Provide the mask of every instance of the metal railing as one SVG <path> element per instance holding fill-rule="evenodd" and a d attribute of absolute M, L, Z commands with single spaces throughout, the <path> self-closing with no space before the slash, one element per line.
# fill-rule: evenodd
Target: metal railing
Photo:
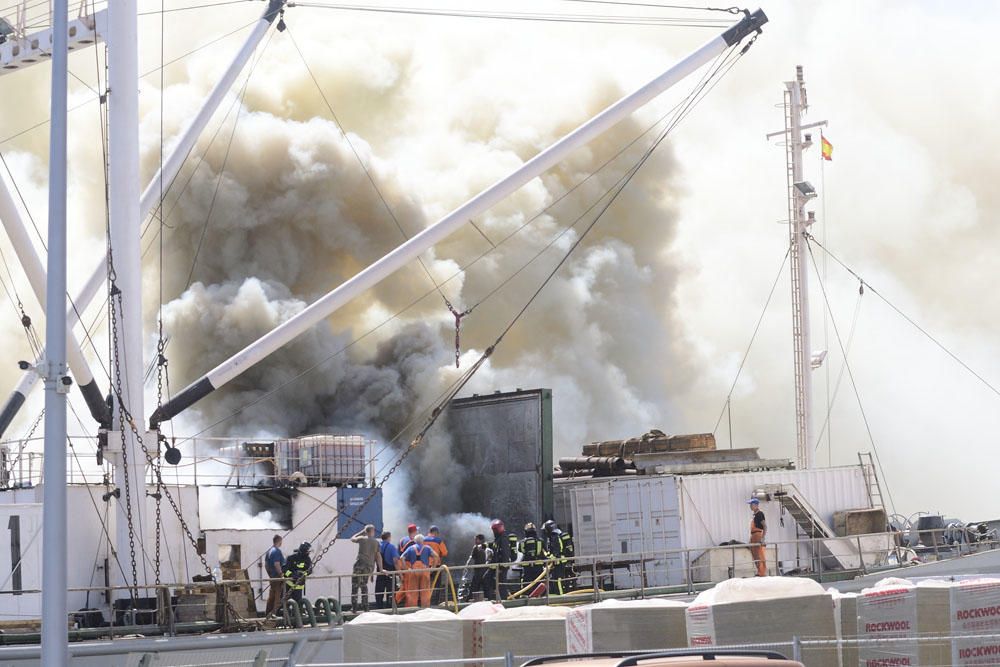
<path fill-rule="evenodd" d="M 178 446 L 182 453 L 181 463 L 174 466 L 163 464 L 161 471 L 165 483 L 222 486 L 237 488 L 311 483 L 318 484 L 358 483 L 373 479 L 375 441 L 358 436 L 336 436 L 330 438 L 353 440 L 349 443 L 330 443 L 325 447 L 300 446 L 301 455 L 292 459 L 290 443 L 296 443 L 300 439 L 219 437 L 178 438 Z M 30 488 L 42 483 L 44 453 L 28 450 L 27 446 L 38 439 L 5 443 L 6 450 L 0 461 L 0 482 L 4 488 Z M 95 437 L 74 437 L 70 438 L 73 446 L 67 457 L 67 479 L 70 484 L 104 484 L 107 480 L 114 481 L 114 469 L 107 460 L 99 465 L 96 457 L 97 441 Z M 273 456 L 248 455 L 244 446 L 247 442 L 273 445 Z M 155 484 L 155 475 L 150 471 L 147 475 L 147 483 Z"/>
<path fill-rule="evenodd" d="M 440 606 L 455 610 L 478 599 L 505 600 L 508 605 L 539 604 L 576 604 L 612 598 L 640 598 L 671 595 L 690 596 L 727 578 L 754 575 L 748 544 L 715 547 L 587 556 L 567 559 L 567 569 L 545 569 L 551 562 L 541 561 L 500 564 L 446 566 L 365 576 L 351 573 L 314 574 L 307 577 L 304 595 L 311 602 L 289 615 L 287 606 L 277 612 L 282 624 L 294 627 L 304 625 L 313 627 L 341 625 L 345 617 L 369 610 L 403 614 L 425 606 Z M 108 615 L 103 628 L 84 627 L 94 620 L 79 612 L 68 613 L 68 619 L 81 638 L 121 635 L 141 626 L 144 632 L 171 635 L 217 629 L 259 626 L 274 581 L 266 577 L 241 577 L 218 582 L 172 583 L 135 588 L 123 586 L 78 587 L 69 589 L 72 608 L 97 608 Z M 828 548 L 833 537 L 767 544 L 769 574 L 798 574 L 821 582 L 842 580 L 890 568 L 905 562 L 889 533 L 835 538 L 852 546 L 858 568 L 850 570 L 824 569 L 822 556 L 804 558 L 802 562 L 818 564 L 816 571 L 801 567 L 788 571 L 780 568 L 774 556 L 783 545 L 820 554 L 820 541 Z M 14 596 L 20 596 L 19 608 L 30 608 L 28 596 L 39 596 L 39 589 L 0 590 L 0 610 L 13 608 Z M 954 555 L 1000 547 L 996 541 L 955 545 Z M 33 632 L 30 614 L 21 633 Z M 622 569 L 629 571 L 629 577 L 615 577 Z M 560 579 L 565 586 L 564 594 L 558 595 Z M 631 582 L 628 586 L 617 585 L 621 581 Z"/>

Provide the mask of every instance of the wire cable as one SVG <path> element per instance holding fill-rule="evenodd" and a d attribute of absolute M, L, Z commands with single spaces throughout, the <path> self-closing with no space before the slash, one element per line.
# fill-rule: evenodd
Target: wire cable
<path fill-rule="evenodd" d="M 838 328 L 827 293 L 824 281 L 819 276 L 816 260 L 812 248 L 811 237 L 805 232 L 806 244 L 814 269 L 817 273 L 819 283 L 826 308 L 830 315 L 830 321 L 844 361 L 844 366 L 848 375 L 862 418 L 882 479 L 886 481 L 886 489 L 893 513 L 896 512 L 893 498 L 891 493 L 878 450 L 867 415 L 865 411 L 862 399 L 849 362 L 847 353 Z"/>
<path fill-rule="evenodd" d="M 748 344 L 745 350 L 733 381 L 731 385 L 725 401 L 713 429 L 713 435 L 716 433 L 730 403 L 732 396 L 745 365 L 772 299 L 790 254 L 791 246 L 789 245 L 786 250 L 774 280 L 769 291 L 763 307 L 756 323 Z"/>
<path fill-rule="evenodd" d="M 813 237 L 807 234 L 807 240 L 821 249 L 826 253 L 839 265 L 850 274 L 860 281 L 866 288 L 874 294 L 901 317 L 985 386 L 993 393 L 1000 397 L 1000 390 L 928 331 L 893 303 L 878 290 L 841 260 L 833 253 Z"/>

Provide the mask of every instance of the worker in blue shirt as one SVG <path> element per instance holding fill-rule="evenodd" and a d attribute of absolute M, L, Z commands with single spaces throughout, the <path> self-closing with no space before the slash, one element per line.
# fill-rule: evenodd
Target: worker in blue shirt
<path fill-rule="evenodd" d="M 439 561 L 434 551 L 424 543 L 424 537 L 418 533 L 414 538 L 414 543 L 402 553 L 401 560 L 405 572 L 404 577 L 404 604 L 408 607 L 429 607 L 431 600 L 430 575 L 428 568 L 437 567 Z"/>
<path fill-rule="evenodd" d="M 382 561 L 382 572 L 376 576 L 375 591 L 376 608 L 393 608 L 392 597 L 395 588 L 394 584 L 395 572 L 400 569 L 400 554 L 397 547 L 392 541 L 392 535 L 388 530 L 381 534 L 381 540 L 379 544 L 379 548 Z"/>
<path fill-rule="evenodd" d="M 281 550 L 282 536 L 275 534 L 272 540 L 272 547 L 266 552 L 264 560 L 264 568 L 270 580 L 270 585 L 266 608 L 266 616 L 270 617 L 272 613 L 276 611 L 281 604 L 284 591 L 284 580 L 283 573 L 286 560 Z"/>

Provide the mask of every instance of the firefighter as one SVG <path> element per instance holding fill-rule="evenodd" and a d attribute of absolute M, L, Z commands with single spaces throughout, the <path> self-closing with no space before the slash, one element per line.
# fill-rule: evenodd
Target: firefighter
<path fill-rule="evenodd" d="M 545 562 L 551 558 L 546 548 L 545 543 L 538 535 L 535 525 L 529 522 L 524 527 L 525 536 L 520 545 L 520 551 L 523 557 L 521 581 L 522 588 L 531 584 L 542 575 L 545 568 Z"/>
<path fill-rule="evenodd" d="M 303 542 L 295 552 L 286 559 L 284 575 L 289 592 L 289 597 L 297 602 L 301 602 L 304 594 L 306 579 L 312 571 L 312 562 L 309 553 L 312 545 L 308 542 Z"/>
<path fill-rule="evenodd" d="M 486 566 L 493 562 L 493 550 L 487 545 L 485 535 L 477 534 L 474 539 L 474 545 L 466 564 L 467 569 L 463 579 L 462 602 L 469 602 L 476 593 L 483 593 L 483 599 L 492 599 L 494 592 L 492 571 Z"/>
<path fill-rule="evenodd" d="M 493 561 L 497 566 L 490 571 L 490 579 L 485 585 L 489 587 L 491 599 L 498 592 L 500 600 L 506 599 L 512 591 L 512 585 L 507 582 L 508 573 L 512 564 L 516 562 L 518 550 L 518 537 L 512 532 L 507 534 L 504 522 L 498 518 L 491 522 L 491 528 L 493 535 L 493 541 L 488 545 L 493 553 Z"/>
<path fill-rule="evenodd" d="M 546 539 L 546 546 L 553 559 L 551 578 L 555 594 L 561 595 L 570 592 L 575 586 L 575 573 L 572 560 L 575 554 L 572 536 L 568 532 L 561 530 L 554 520 L 550 519 L 543 523 L 542 529 Z"/>

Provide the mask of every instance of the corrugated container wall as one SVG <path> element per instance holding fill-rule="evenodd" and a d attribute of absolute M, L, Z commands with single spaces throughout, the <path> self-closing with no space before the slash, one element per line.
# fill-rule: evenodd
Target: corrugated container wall
<path fill-rule="evenodd" d="M 555 519 L 573 531 L 578 556 L 607 556 L 631 553 L 706 548 L 730 541 L 748 542 L 750 515 L 747 501 L 755 490 L 767 484 L 793 484 L 832 528 L 834 512 L 871 507 L 867 486 L 860 466 L 838 468 L 676 476 L 662 475 L 593 479 L 561 480 L 555 486 Z M 768 521 L 767 543 L 792 542 L 798 538 L 795 521 L 773 501 L 763 501 L 762 506 Z M 656 564 L 646 563 L 646 586 L 685 583 L 683 555 L 659 557 Z M 807 548 L 797 553 L 795 544 L 778 546 L 779 559 L 792 568 L 797 557 L 810 558 Z M 637 567 L 616 570 L 615 585 L 622 586 L 631 581 L 638 587 Z M 693 551 L 690 559 L 697 558 L 701 552 Z"/>
<path fill-rule="evenodd" d="M 861 466 L 801 470 L 769 471 L 709 475 L 680 476 L 679 488 L 684 540 L 687 548 L 707 547 L 731 540 L 748 541 L 751 516 L 747 502 L 755 490 L 767 484 L 794 484 L 829 526 L 833 527 L 833 514 L 838 511 L 871 507 L 867 487 Z M 777 501 L 761 501 L 768 525 L 767 542 L 771 544 L 797 540 L 796 524 L 790 515 L 784 514 Z M 793 561 L 799 554 L 808 558 L 808 553 L 797 554 L 795 545 L 778 545 L 779 561 Z"/>
<path fill-rule="evenodd" d="M 678 551 L 682 548 L 681 519 L 677 487 L 673 476 L 638 476 L 590 480 L 556 486 L 557 509 L 557 521 L 572 528 L 577 555 L 619 555 L 623 566 L 614 568 L 615 588 L 633 588 L 682 584 L 685 578 L 683 560 Z M 640 564 L 638 554 L 647 554 L 646 563 Z"/>

